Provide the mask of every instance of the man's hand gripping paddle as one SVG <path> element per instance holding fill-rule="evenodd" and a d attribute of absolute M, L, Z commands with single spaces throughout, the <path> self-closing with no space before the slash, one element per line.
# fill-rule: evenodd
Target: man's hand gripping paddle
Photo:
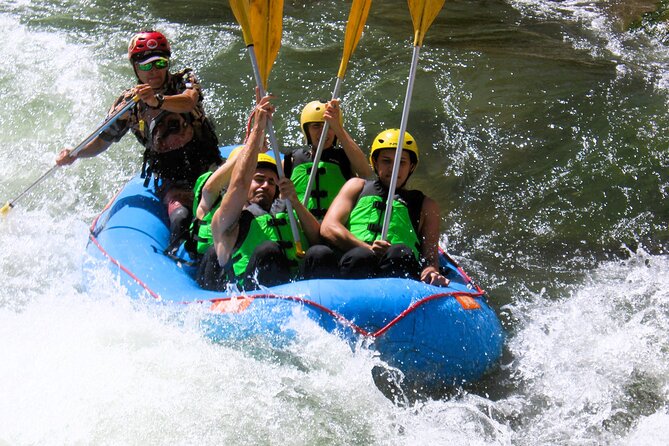
<path fill-rule="evenodd" d="M 139 96 L 134 96 L 125 106 L 110 116 L 83 141 L 70 152 L 69 156 L 73 158 L 93 140 L 108 128 L 121 116 L 136 105 L 139 100 Z M 53 173 L 60 165 L 54 165 L 16 197 L 5 204 L 0 210 L 1 215 L 5 215 L 15 206 L 16 202 L 29 192 L 33 188 Z"/>
<path fill-rule="evenodd" d="M 353 0 L 345 33 L 343 53 L 335 85 L 331 99 L 337 99 L 339 95 L 350 57 L 355 49 L 363 31 L 369 12 L 372 0 Z M 328 121 L 323 126 L 318 145 L 313 160 L 313 165 L 303 199 L 303 205 L 307 205 L 315 180 L 329 127 Z"/>
<path fill-rule="evenodd" d="M 408 5 L 412 18 L 414 30 L 414 48 L 407 89 L 402 114 L 399 132 L 399 136 L 392 173 L 381 236 L 382 240 L 387 240 L 388 229 L 392 212 L 392 203 L 396 188 L 401 156 L 403 148 L 412 93 L 420 49 L 426 32 L 443 6 L 445 0 L 408 0 Z"/>
<path fill-rule="evenodd" d="M 230 6 L 241 28 L 253 69 L 255 79 L 261 97 L 265 97 L 267 81 L 280 46 L 282 29 L 283 0 L 229 0 Z M 305 256 L 291 202 L 286 200 L 287 213 L 289 217 L 292 235 L 295 242 L 296 252 L 299 257 Z M 282 166 L 278 146 L 271 119 L 267 126 L 267 131 L 277 166 L 279 178 L 283 178 L 285 174 Z"/>

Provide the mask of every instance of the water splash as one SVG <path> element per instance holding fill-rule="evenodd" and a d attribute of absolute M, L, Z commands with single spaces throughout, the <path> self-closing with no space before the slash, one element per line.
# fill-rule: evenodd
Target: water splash
<path fill-rule="evenodd" d="M 500 402 L 498 408 L 509 415 L 520 410 L 522 421 L 516 431 L 523 432 L 521 444 L 555 443 L 577 441 L 587 444 L 616 443 L 634 429 L 640 418 L 664 413 L 669 397 L 669 375 L 664 365 L 668 361 L 669 343 L 665 335 L 669 327 L 669 259 L 661 256 L 650 256 L 640 250 L 629 261 L 605 263 L 597 269 L 586 284 L 560 299 L 547 301 L 541 294 L 527 295 L 525 300 L 512 305 L 512 314 L 521 321 L 509 346 L 515 358 L 513 364 L 513 378 L 520 391 L 518 395 Z"/>

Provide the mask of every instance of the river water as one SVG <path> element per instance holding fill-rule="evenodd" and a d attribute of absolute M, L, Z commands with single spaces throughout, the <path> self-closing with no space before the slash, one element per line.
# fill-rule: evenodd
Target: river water
<path fill-rule="evenodd" d="M 94 283 L 84 289 L 81 272 L 89 223 L 116 191 L 139 169 L 141 149 L 130 136 L 104 154 L 60 170 L 22 199 L 0 224 L 0 444 L 172 444 L 403 445 L 426 444 L 499 445 L 653 445 L 669 443 L 669 198 L 669 111 L 669 31 L 663 19 L 668 11 L 651 0 L 454 0 L 447 3 L 426 36 L 419 63 L 408 127 L 418 143 L 422 159 L 409 184 L 434 197 L 441 205 L 443 243 L 487 292 L 509 335 L 500 367 L 479 383 L 440 396 L 400 395 L 388 399 L 375 386 L 370 372 L 380 361 L 362 345 L 354 348 L 307 322 L 296 320 L 300 342 L 278 351 L 258 341 L 240 345 L 211 345 L 198 329 L 197 319 L 178 324 L 154 305 L 131 302 L 115 277 L 101 269 Z M 138 29 L 156 27 L 172 40 L 175 68 L 193 67 L 202 79 L 208 111 L 223 143 L 239 142 L 252 101 L 253 79 L 241 36 L 227 3 L 212 1 L 8 0 L 0 2 L 0 93 L 0 200 L 12 199 L 52 166 L 57 150 L 79 143 L 97 124 L 118 92 L 134 83 L 124 52 L 129 38 Z M 363 39 L 351 59 L 342 92 L 347 127 L 365 151 L 380 129 L 399 126 L 411 58 L 412 24 L 405 1 L 374 0 Z M 278 96 L 275 129 L 284 146 L 300 145 L 299 112 L 305 101 L 330 97 L 339 64 L 349 2 L 286 0 L 282 46 L 267 88 Z"/>

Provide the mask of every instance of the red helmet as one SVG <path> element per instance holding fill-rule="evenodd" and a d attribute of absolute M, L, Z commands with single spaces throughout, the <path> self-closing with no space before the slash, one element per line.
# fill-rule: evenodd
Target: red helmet
<path fill-rule="evenodd" d="M 154 53 L 157 55 L 171 56 L 171 50 L 170 45 L 166 37 L 160 32 L 150 30 L 152 31 L 143 31 L 136 34 L 130 41 L 128 49 L 128 56 L 131 61 L 134 61 L 143 56 Z"/>

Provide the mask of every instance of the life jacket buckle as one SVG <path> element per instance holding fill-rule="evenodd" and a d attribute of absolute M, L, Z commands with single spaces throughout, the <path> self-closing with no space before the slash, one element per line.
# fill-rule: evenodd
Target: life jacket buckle
<path fill-rule="evenodd" d="M 287 224 L 287 220 L 284 218 L 272 218 L 267 221 L 268 226 L 273 227 L 285 226 Z"/>

